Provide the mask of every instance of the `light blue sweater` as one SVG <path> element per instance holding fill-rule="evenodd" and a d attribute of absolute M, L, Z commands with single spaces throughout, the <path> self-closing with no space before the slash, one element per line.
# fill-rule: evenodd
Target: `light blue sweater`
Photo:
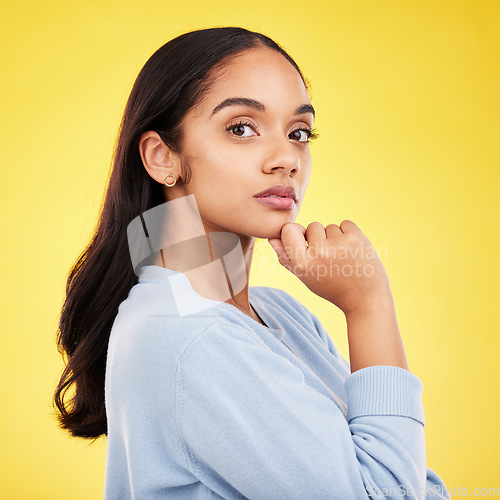
<path fill-rule="evenodd" d="M 157 266 L 146 266 L 140 269 L 139 281 L 121 304 L 110 335 L 105 382 L 105 397 L 108 426 L 108 442 L 104 499 L 109 500 L 206 499 L 319 500 L 325 499 L 412 498 L 450 498 L 443 481 L 426 465 L 422 384 L 417 376 L 397 366 L 371 366 L 352 373 L 318 319 L 292 296 L 277 288 L 249 287 L 250 303 L 267 326 L 263 326 L 231 305 L 203 298 L 194 291 L 185 275 Z M 205 305 L 205 309 L 185 315 L 178 315 L 178 300 Z"/>

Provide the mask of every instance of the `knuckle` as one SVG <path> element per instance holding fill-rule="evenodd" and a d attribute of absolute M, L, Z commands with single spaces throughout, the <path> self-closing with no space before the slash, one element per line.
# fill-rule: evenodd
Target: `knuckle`
<path fill-rule="evenodd" d="M 288 222 L 284 224 L 281 230 L 283 233 L 283 231 L 287 231 L 291 230 L 295 227 L 301 226 L 300 225 L 300 224 L 293 222 Z"/>
<path fill-rule="evenodd" d="M 322 245 L 320 245 L 316 250 L 317 256 L 321 259 L 327 258 L 328 256 L 328 248 Z"/>
<path fill-rule="evenodd" d="M 347 219 L 346 219 L 342 221 L 341 224 L 342 225 L 355 229 L 359 229 L 357 225 L 351 220 Z"/>

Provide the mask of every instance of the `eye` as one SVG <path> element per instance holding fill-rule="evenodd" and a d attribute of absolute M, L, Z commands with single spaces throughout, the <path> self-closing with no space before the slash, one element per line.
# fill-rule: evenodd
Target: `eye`
<path fill-rule="evenodd" d="M 252 134 L 248 132 L 255 131 L 256 126 L 250 123 L 244 122 L 237 122 L 239 123 L 229 124 L 225 129 L 232 134 L 238 137 L 250 137 L 258 134 Z"/>
<path fill-rule="evenodd" d="M 309 138 L 313 135 L 310 129 L 303 128 L 293 131 L 290 135 L 291 137 L 299 142 L 305 142 L 303 143 L 309 142 Z"/>
<path fill-rule="evenodd" d="M 318 137 L 318 135 L 315 131 L 315 129 L 303 128 L 297 128 L 299 129 L 292 131 L 288 137 L 297 141 L 298 142 L 302 142 L 306 143 Z"/>

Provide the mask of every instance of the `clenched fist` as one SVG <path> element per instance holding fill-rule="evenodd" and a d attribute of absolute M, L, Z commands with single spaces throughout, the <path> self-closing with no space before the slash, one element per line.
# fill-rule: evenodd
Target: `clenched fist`
<path fill-rule="evenodd" d="M 306 229 L 298 223 L 286 223 L 281 230 L 281 238 L 272 238 L 268 240 L 277 253 L 280 264 L 298 277 L 312 292 L 333 303 L 346 314 L 353 312 L 388 296 L 392 297 L 388 277 L 383 265 L 369 240 L 355 223 L 349 220 L 343 220 L 340 225 L 330 224 L 325 227 L 320 222 L 312 222 Z"/>

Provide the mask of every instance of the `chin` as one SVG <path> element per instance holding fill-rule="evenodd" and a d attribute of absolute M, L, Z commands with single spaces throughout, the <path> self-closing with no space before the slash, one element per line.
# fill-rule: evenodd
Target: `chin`
<path fill-rule="evenodd" d="M 266 224 L 262 224 L 259 228 L 254 231 L 253 230 L 251 235 L 257 238 L 265 239 L 276 238 L 281 238 L 281 229 L 285 224 L 290 222 L 294 222 L 296 218 L 296 214 L 292 217 L 287 218 L 289 219 L 283 218 L 283 222 L 275 223 L 277 222 L 271 223 L 270 221 Z"/>

